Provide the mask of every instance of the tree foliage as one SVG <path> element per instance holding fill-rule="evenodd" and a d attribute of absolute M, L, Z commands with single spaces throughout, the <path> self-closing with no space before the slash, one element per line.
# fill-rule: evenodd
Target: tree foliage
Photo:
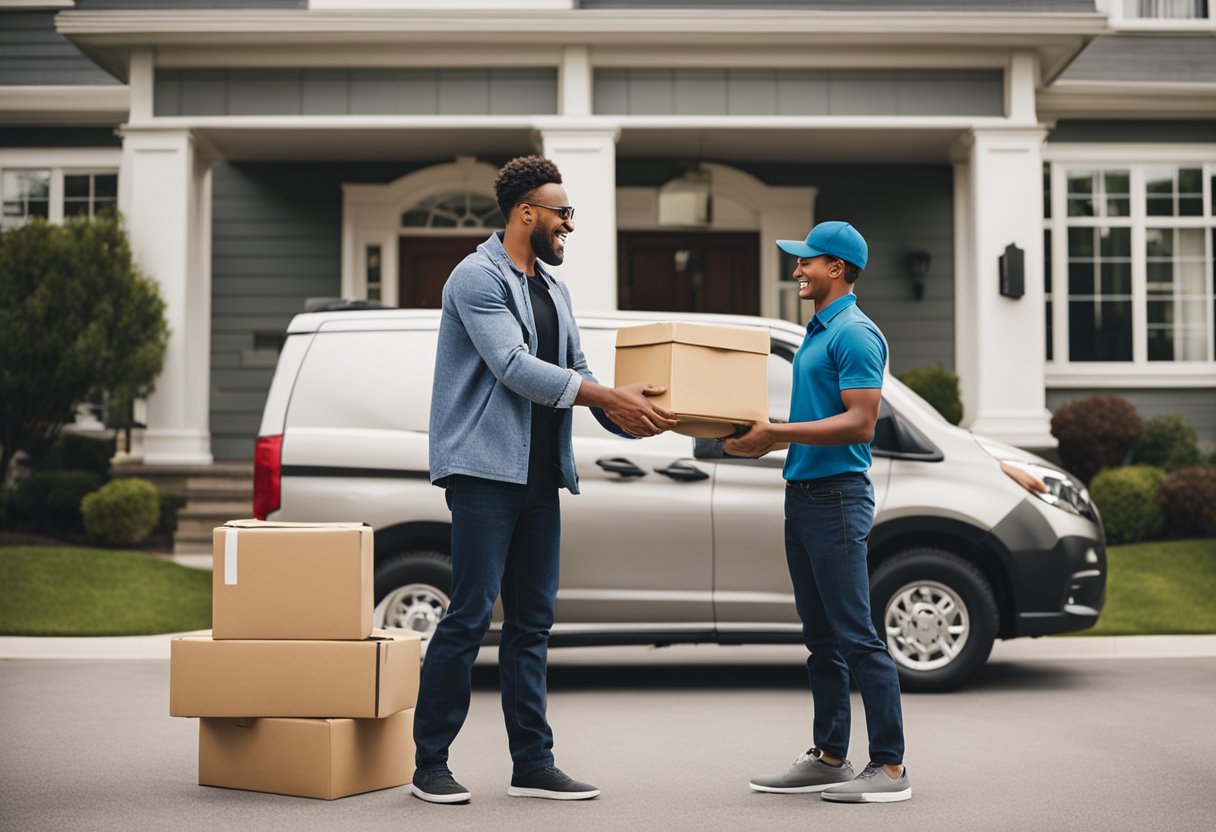
<path fill-rule="evenodd" d="M 165 308 L 156 284 L 136 270 L 126 234 L 117 213 L 107 212 L 94 218 L 78 217 L 57 226 L 38 219 L 0 234 L 0 480 L 18 449 L 37 456 L 54 440 L 80 401 L 96 391 L 118 398 L 148 395 L 163 363 L 168 337 Z"/>

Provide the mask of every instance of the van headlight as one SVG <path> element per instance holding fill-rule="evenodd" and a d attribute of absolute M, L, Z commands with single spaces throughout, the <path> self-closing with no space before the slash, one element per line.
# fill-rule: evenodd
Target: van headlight
<path fill-rule="evenodd" d="M 1003 472 L 1033 495 L 1043 501 L 1058 508 L 1097 521 L 1097 513 L 1087 489 L 1064 472 L 1042 465 L 1022 460 L 998 459 Z"/>

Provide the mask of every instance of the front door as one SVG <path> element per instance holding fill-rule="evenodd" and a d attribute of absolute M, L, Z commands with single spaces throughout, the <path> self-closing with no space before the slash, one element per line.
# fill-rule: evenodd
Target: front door
<path fill-rule="evenodd" d="M 402 308 L 441 308 L 443 286 L 455 266 L 485 240 L 486 236 L 400 236 L 399 243 L 398 306 Z"/>
<path fill-rule="evenodd" d="M 760 307 L 758 235 L 753 232 L 620 232 L 618 240 L 618 296 L 620 309 L 655 311 L 720 313 L 758 315 Z"/>

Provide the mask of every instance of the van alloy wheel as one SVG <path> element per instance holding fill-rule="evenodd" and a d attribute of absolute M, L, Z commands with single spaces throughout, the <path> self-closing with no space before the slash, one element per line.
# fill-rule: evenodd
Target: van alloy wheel
<path fill-rule="evenodd" d="M 967 643 L 970 631 L 970 618 L 966 604 L 949 586 L 933 581 L 924 580 L 907 584 L 896 591 L 887 603 L 884 615 L 886 641 L 891 655 L 900 665 L 919 672 L 935 670 L 948 664 L 957 657 Z"/>
<path fill-rule="evenodd" d="M 401 587 L 389 593 L 375 608 L 374 620 L 377 627 L 406 629 L 419 633 L 425 642 L 432 636 L 438 623 L 450 606 L 450 598 L 432 585 L 415 583 Z"/>

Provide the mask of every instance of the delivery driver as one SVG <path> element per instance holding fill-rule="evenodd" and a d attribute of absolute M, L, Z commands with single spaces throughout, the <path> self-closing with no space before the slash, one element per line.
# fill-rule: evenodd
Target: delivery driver
<path fill-rule="evenodd" d="M 755 778 L 748 784 L 755 791 L 786 793 L 821 792 L 824 799 L 845 802 L 894 802 L 911 798 L 910 780 L 903 765 L 904 742 L 897 668 L 872 623 L 867 564 L 867 543 L 875 508 L 869 443 L 876 425 L 888 348 L 881 331 L 857 306 L 854 284 L 867 263 L 868 247 L 860 233 L 846 222 L 825 222 L 813 227 L 805 241 L 776 241 L 779 248 L 799 259 L 794 274 L 801 298 L 814 301 L 815 311 L 794 361 L 790 421 L 783 424 L 758 423 L 742 437 L 726 441 L 726 453 L 757 458 L 773 450 L 789 448 L 785 466 L 785 534 L 787 561 L 807 649 L 810 686 L 814 701 L 813 746 L 782 772 Z M 869 763 L 856 777 L 847 756 L 850 736 L 850 672 L 863 700 L 869 737 Z"/>
<path fill-rule="evenodd" d="M 430 474 L 432 482 L 445 488 L 451 515 L 451 607 L 439 623 L 427 649 L 415 718 L 416 767 L 411 790 L 418 798 L 439 804 L 469 801 L 471 793 L 456 781 L 448 767 L 449 748 L 465 720 L 470 703 L 472 666 L 489 625 L 494 601 L 501 593 L 504 615 L 499 654 L 502 704 L 514 770 L 508 795 L 557 799 L 593 799 L 600 790 L 570 778 L 554 765 L 552 732 L 546 718 L 547 648 L 558 586 L 560 527 L 558 487 L 579 492 L 571 442 L 573 404 L 590 406 L 608 429 L 634 436 L 653 436 L 676 425 L 673 414 L 648 401 L 666 390 L 641 383 L 613 389 L 597 384 L 584 358 L 567 288 L 541 265 L 560 266 L 575 217 L 556 165 L 534 155 L 508 161 L 496 177 L 495 192 L 507 228 L 492 235 L 457 266 L 444 286 L 430 421 Z"/>

